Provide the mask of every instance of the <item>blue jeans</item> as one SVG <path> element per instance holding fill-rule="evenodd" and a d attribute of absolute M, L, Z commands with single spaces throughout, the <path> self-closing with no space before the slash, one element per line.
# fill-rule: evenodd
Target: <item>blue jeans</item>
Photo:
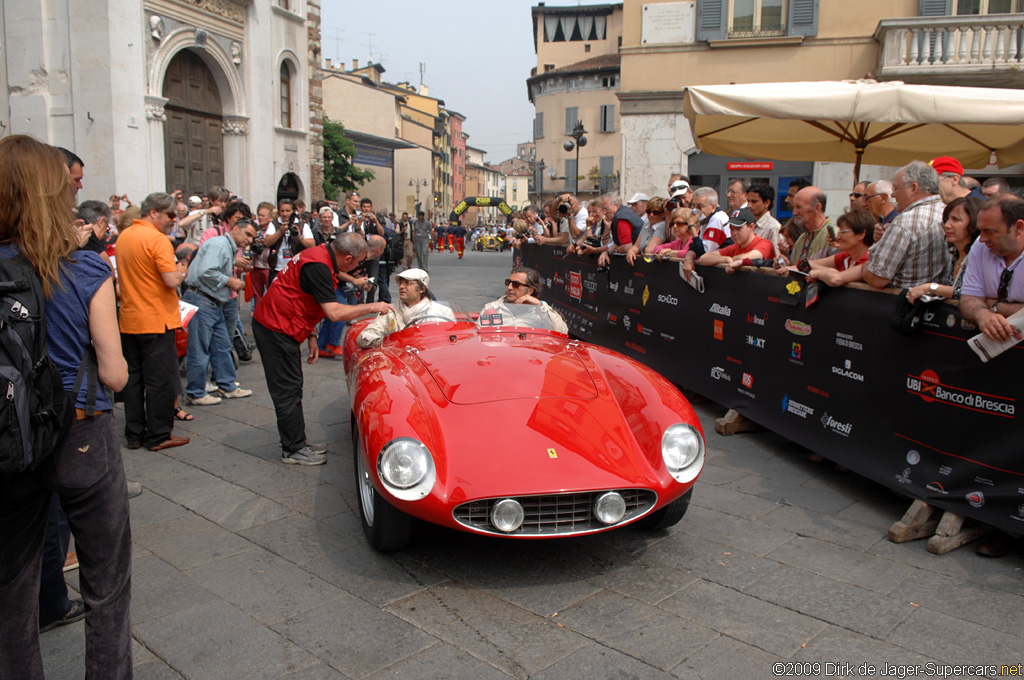
<path fill-rule="evenodd" d="M 230 354 L 231 344 L 226 325 L 224 308 L 228 303 L 217 303 L 195 291 L 189 290 L 182 295 L 182 300 L 199 308 L 188 325 L 187 369 L 188 380 L 185 392 L 188 397 L 200 398 L 206 394 L 205 386 L 208 365 L 213 365 L 214 379 L 221 391 L 229 392 L 236 389 L 234 365 Z"/>
<path fill-rule="evenodd" d="M 320 350 L 325 351 L 328 345 L 336 346 L 340 345 L 341 340 L 345 326 L 345 321 L 332 322 L 325 318 L 321 325 L 318 336 L 318 346 Z M 336 299 L 339 304 L 353 304 L 344 290 L 345 285 L 338 285 L 336 293 Z"/>

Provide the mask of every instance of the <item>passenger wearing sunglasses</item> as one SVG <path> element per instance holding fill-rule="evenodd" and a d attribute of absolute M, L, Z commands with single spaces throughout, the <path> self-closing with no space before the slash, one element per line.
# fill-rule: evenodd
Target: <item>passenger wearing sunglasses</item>
<path fill-rule="evenodd" d="M 532 305 L 540 306 L 543 312 L 546 313 L 553 329 L 564 334 L 568 334 L 568 328 L 560 314 L 539 298 L 543 286 L 539 273 L 532 268 L 515 266 L 505 281 L 506 291 L 504 296 L 493 302 L 486 305 L 481 313 L 509 304 Z"/>
<path fill-rule="evenodd" d="M 973 246 L 967 265 L 962 289 L 961 308 L 964 317 L 977 324 L 980 330 L 993 341 L 1002 342 L 1021 335 L 1006 318 L 1020 310 L 1024 301 L 1024 273 L 1018 274 L 1024 255 L 1024 201 L 1014 195 L 987 200 L 978 214 L 979 242 L 986 247 Z"/>

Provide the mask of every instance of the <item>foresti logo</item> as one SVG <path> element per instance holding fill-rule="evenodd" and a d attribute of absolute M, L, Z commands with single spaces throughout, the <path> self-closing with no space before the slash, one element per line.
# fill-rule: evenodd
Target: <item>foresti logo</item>
<path fill-rule="evenodd" d="M 1012 419 L 1015 415 L 1015 399 L 970 390 L 943 384 L 935 371 L 928 369 L 917 375 L 907 375 L 907 392 L 920 396 L 926 403 L 938 402 L 969 410 Z"/>

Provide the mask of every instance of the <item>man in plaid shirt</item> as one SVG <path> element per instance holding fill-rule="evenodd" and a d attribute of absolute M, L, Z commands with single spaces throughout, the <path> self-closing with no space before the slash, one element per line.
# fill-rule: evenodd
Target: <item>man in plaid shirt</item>
<path fill-rule="evenodd" d="M 952 283 L 952 262 L 946 246 L 942 217 L 944 205 L 939 194 L 939 180 L 935 170 L 923 161 L 914 161 L 897 171 L 893 186 L 893 192 L 900 214 L 891 222 L 880 241 L 870 249 L 870 260 L 863 268 L 863 280 L 875 288 L 910 288 L 926 282 Z"/>

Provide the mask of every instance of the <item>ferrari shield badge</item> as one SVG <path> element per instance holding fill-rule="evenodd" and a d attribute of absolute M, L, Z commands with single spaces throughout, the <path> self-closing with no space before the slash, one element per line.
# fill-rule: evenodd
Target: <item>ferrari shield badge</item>
<path fill-rule="evenodd" d="M 558 457 L 557 454 L 556 450 L 553 448 L 548 448 L 547 451 L 549 458 L 554 459 Z"/>

